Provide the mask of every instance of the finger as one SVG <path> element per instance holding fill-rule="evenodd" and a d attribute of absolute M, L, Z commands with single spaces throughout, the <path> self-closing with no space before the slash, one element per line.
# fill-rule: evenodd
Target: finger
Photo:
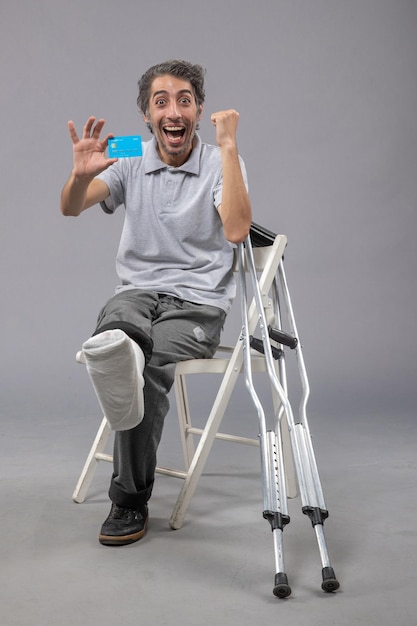
<path fill-rule="evenodd" d="M 90 138 L 91 130 L 96 118 L 94 116 L 90 116 L 86 122 L 83 129 L 83 138 Z"/>
<path fill-rule="evenodd" d="M 78 142 L 79 140 L 79 138 L 75 129 L 75 126 L 73 121 L 71 120 L 69 121 L 68 122 L 68 127 L 71 139 L 74 144 Z"/>
<path fill-rule="evenodd" d="M 99 139 L 102 129 L 105 123 L 105 120 L 101 118 L 101 119 L 98 120 L 94 128 L 92 133 L 92 137 L 95 139 Z"/>
<path fill-rule="evenodd" d="M 109 133 L 103 140 L 101 143 L 101 144 L 104 150 L 108 145 L 109 140 L 113 138 L 114 136 L 114 134 L 113 133 Z"/>

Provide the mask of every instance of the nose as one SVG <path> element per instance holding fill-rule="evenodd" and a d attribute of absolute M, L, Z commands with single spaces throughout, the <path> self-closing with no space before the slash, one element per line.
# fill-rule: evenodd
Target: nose
<path fill-rule="evenodd" d="M 175 100 L 171 101 L 170 101 L 168 109 L 168 117 L 172 119 L 176 119 L 180 117 L 179 109 L 178 108 L 177 103 Z"/>

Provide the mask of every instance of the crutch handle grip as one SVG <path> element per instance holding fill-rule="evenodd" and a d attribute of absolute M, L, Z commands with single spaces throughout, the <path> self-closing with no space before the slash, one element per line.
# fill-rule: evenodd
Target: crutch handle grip
<path fill-rule="evenodd" d="M 259 339 L 252 336 L 250 338 L 250 345 L 253 349 L 262 354 L 265 354 L 264 349 L 263 340 Z M 271 345 L 271 349 L 272 355 L 275 360 L 279 360 L 282 356 L 283 354 L 282 350 L 279 349 Z"/>
<path fill-rule="evenodd" d="M 268 333 L 270 338 L 275 341 L 292 349 L 296 348 L 298 344 L 298 339 L 279 329 L 273 328 L 272 326 L 268 326 Z"/>

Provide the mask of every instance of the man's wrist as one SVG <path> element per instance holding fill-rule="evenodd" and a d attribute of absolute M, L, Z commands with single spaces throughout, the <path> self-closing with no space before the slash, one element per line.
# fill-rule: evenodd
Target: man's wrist
<path fill-rule="evenodd" d="M 86 186 L 86 188 L 95 177 L 94 175 L 86 174 L 79 173 L 74 167 L 71 174 L 72 182 L 77 185 Z"/>

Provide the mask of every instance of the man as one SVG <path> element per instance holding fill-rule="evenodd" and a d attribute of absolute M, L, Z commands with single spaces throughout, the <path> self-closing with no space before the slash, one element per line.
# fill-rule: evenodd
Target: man
<path fill-rule="evenodd" d="M 125 220 L 116 263 L 121 284 L 99 315 L 95 332 L 83 345 L 88 371 L 98 399 L 115 434 L 113 472 L 109 492 L 112 508 L 100 531 L 99 540 L 103 545 L 124 545 L 138 540 L 144 535 L 148 518 L 148 504 L 153 486 L 157 450 L 168 405 L 167 395 L 172 385 L 176 362 L 187 359 L 212 357 L 219 342 L 221 329 L 235 293 L 232 271 L 233 245 L 244 240 L 250 230 L 251 214 L 244 165 L 238 154 L 236 136 L 239 115 L 235 110 L 220 111 L 211 116 L 218 146 L 203 144 L 196 131 L 202 115 L 204 99 L 204 69 L 184 61 L 171 60 L 152 67 L 139 80 L 138 106 L 153 136 L 151 141 L 143 143 L 143 157 L 111 159 L 104 154 L 111 134 L 100 139 L 105 120 L 88 118 L 80 140 L 72 122 L 67 123 L 73 146 L 73 170 L 62 191 L 61 210 L 64 215 L 76 216 L 99 202 L 106 213 L 113 213 L 120 204 L 125 205 Z"/>

